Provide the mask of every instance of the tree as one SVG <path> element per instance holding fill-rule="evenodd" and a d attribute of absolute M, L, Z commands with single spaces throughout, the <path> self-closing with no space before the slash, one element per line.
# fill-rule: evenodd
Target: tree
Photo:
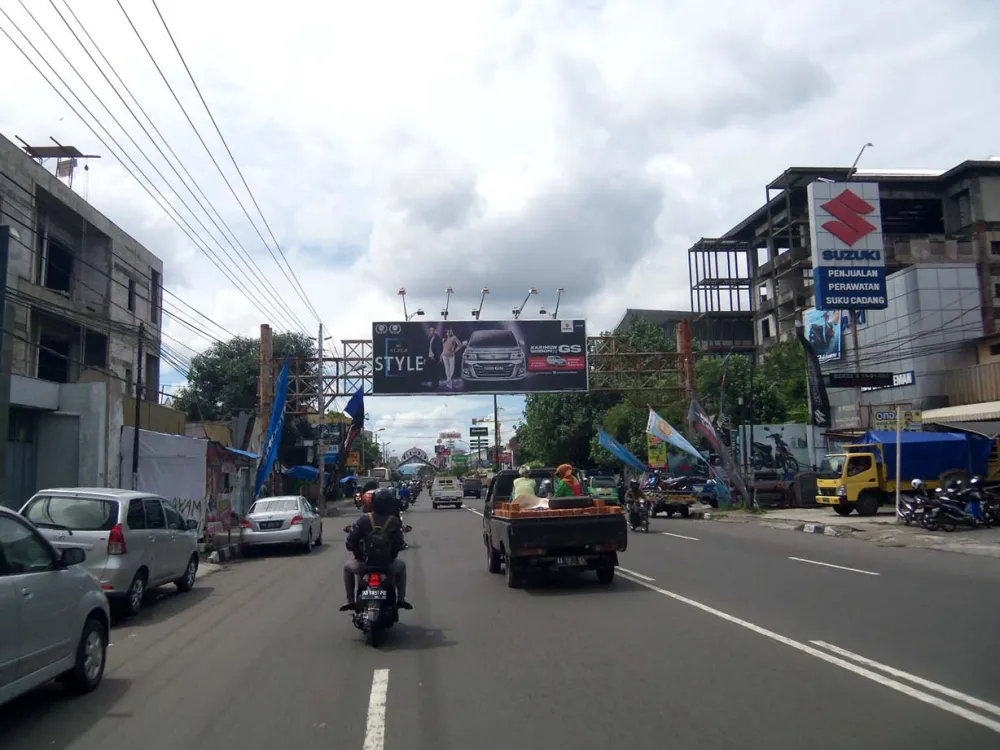
<path fill-rule="evenodd" d="M 227 341 L 216 342 L 204 352 L 192 358 L 187 385 L 179 391 L 174 400 L 174 408 L 184 411 L 190 421 L 211 421 L 228 419 L 243 411 L 257 411 L 258 402 L 260 346 L 259 338 L 236 337 Z M 310 358 L 315 356 L 315 343 L 309 336 L 299 333 L 278 333 L 273 336 L 272 348 L 275 359 L 281 360 L 287 355 L 297 358 Z"/>

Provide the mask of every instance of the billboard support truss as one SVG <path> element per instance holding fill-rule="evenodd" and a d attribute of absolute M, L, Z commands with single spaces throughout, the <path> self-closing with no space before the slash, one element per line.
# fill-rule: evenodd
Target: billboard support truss
<path fill-rule="evenodd" d="M 599 392 L 623 392 L 641 406 L 659 401 L 657 393 L 672 392 L 684 389 L 682 354 L 676 353 L 654 352 L 636 352 L 629 350 L 614 336 L 587 337 L 589 371 L 589 390 Z M 333 399 L 348 398 L 361 388 L 366 396 L 372 396 L 372 340 L 342 340 L 343 356 L 291 360 L 287 408 L 288 415 L 310 415 L 331 410 Z M 323 398 L 320 400 L 318 369 L 323 366 Z M 272 381 L 283 361 L 275 358 L 272 362 Z"/>

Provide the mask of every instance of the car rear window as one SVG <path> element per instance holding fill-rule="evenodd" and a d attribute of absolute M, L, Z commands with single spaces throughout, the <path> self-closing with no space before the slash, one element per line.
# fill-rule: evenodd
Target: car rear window
<path fill-rule="evenodd" d="M 275 500 L 260 500 L 250 509 L 250 513 L 270 513 L 298 511 L 298 500 L 292 499 Z"/>
<path fill-rule="evenodd" d="M 452 485 L 454 484 L 454 480 L 450 479 L 441 479 L 437 481 L 441 485 Z"/>
<path fill-rule="evenodd" d="M 38 496 L 33 498 L 23 512 L 24 516 L 37 526 L 67 528 L 76 531 L 110 531 L 118 521 L 118 501 L 99 498 L 59 496 Z"/>

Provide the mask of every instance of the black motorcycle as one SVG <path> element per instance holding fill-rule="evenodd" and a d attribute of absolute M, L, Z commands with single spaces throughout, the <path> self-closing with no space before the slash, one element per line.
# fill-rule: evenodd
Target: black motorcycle
<path fill-rule="evenodd" d="M 358 578 L 355 601 L 355 609 L 352 613 L 352 621 L 354 626 L 363 632 L 367 644 L 376 648 L 383 643 L 388 631 L 399 619 L 399 611 L 395 583 L 386 566 L 373 564 L 366 561 L 366 572 Z M 403 526 L 404 534 L 412 531 L 412 526 Z M 345 526 L 345 532 L 350 533 L 352 526 Z"/>
<path fill-rule="evenodd" d="M 766 437 L 775 443 L 772 454 L 772 448 L 764 443 L 753 442 L 750 462 L 752 468 L 756 470 L 765 469 L 779 469 L 794 473 L 798 473 L 800 466 L 790 448 L 784 441 L 779 433 L 769 433 Z"/>
<path fill-rule="evenodd" d="M 633 532 L 641 528 L 645 534 L 649 532 L 649 520 L 650 516 L 649 501 L 642 499 L 630 503 L 628 511 L 629 513 L 629 524 Z"/>

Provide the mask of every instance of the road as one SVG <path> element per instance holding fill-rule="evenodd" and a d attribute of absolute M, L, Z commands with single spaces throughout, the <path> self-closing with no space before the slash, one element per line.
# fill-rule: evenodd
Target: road
<path fill-rule="evenodd" d="M 882 548 L 866 543 L 739 524 L 654 519 L 650 535 L 633 535 L 613 587 L 600 586 L 591 575 L 514 591 L 486 571 L 478 508 L 430 511 L 425 498 L 406 518 L 414 527 L 407 557 L 413 606 L 380 651 L 365 646 L 340 606 L 344 519 L 327 519 L 326 545 L 308 556 L 277 554 L 239 562 L 201 581 L 190 595 L 165 595 L 134 620 L 116 624 L 106 680 L 94 695 L 69 699 L 52 685 L 0 709 L 0 745 L 6 750 L 222 749 L 331 748 L 338 750 L 460 750 L 656 748 L 723 749 L 1000 748 L 1000 664 L 994 644 L 1000 629 L 1000 566 L 994 560 L 921 550 Z"/>

